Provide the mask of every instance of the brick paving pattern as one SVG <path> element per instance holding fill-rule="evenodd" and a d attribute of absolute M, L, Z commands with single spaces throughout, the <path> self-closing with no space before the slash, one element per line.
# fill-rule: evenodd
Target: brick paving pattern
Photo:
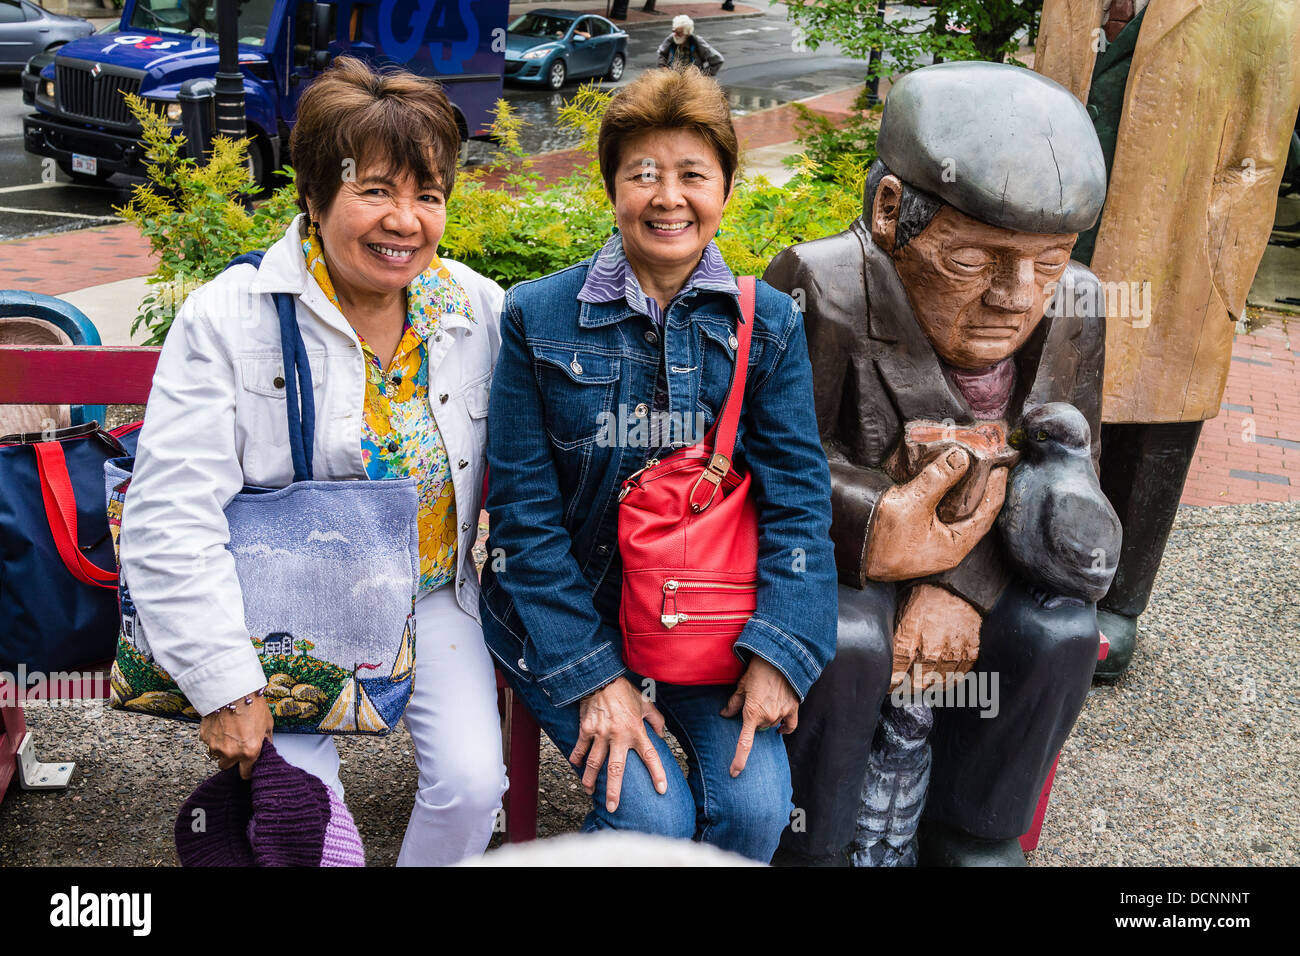
<path fill-rule="evenodd" d="M 110 282 L 151 274 L 155 266 L 148 241 L 129 222 L 114 225 L 57 233 L 0 243 L 0 287 L 56 295 Z"/>
<path fill-rule="evenodd" d="M 1300 319 L 1265 311 L 1265 325 L 1248 334 L 1238 334 L 1234 341 L 1226 388 L 1219 416 L 1205 423 L 1181 502 L 1193 506 L 1300 500 L 1300 335 L 1296 334 Z"/>

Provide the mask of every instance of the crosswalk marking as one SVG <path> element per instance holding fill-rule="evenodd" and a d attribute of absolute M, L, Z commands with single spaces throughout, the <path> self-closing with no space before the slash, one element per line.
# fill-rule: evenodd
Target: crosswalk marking
<path fill-rule="evenodd" d="M 102 221 L 121 221 L 119 217 L 108 215 L 100 215 L 82 214 L 40 209 L 28 209 L 12 207 L 0 206 L 0 213 L 10 213 L 51 216 L 78 219 Z"/>
<path fill-rule="evenodd" d="M 65 185 L 59 182 L 38 182 L 33 184 L 11 186 L 7 187 L 0 187 L 0 194 L 12 192 L 33 190 L 34 189 L 45 189 Z"/>

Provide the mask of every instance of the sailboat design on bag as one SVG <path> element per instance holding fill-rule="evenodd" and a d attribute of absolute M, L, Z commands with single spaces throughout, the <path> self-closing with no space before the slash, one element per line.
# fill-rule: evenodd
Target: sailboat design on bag
<path fill-rule="evenodd" d="M 379 664 L 358 663 L 354 666 L 353 673 L 341 690 L 333 705 L 322 720 L 318 728 L 320 732 L 343 733 L 355 732 L 368 733 L 384 733 L 390 729 L 372 700 L 371 693 L 387 690 L 411 678 L 416 664 L 409 619 L 389 678 L 363 679 L 358 676 L 359 670 L 378 670 Z"/>

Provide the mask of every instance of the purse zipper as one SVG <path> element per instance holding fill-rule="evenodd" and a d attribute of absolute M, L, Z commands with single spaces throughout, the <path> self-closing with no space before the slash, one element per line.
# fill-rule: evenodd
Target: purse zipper
<path fill-rule="evenodd" d="M 752 616 L 752 612 L 689 612 L 679 612 L 676 607 L 676 595 L 679 590 L 713 590 L 756 591 L 756 584 L 738 584 L 722 582 L 697 582 L 668 579 L 663 584 L 663 602 L 661 612 L 661 623 L 666 629 L 671 629 L 680 623 L 691 621 L 716 621 L 746 619 Z"/>

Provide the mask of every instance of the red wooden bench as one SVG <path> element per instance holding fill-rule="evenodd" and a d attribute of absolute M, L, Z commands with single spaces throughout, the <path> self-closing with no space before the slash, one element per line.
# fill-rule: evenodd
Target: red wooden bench
<path fill-rule="evenodd" d="M 0 404 L 142 404 L 146 403 L 159 349 L 139 347 L 0 346 Z M 505 745 L 510 785 L 504 800 L 506 840 L 520 843 L 536 837 L 540 730 L 522 702 L 511 692 L 498 671 L 499 704 L 505 723 Z M 16 772 L 21 772 L 20 783 L 32 789 L 65 786 L 72 765 L 37 761 L 21 706 L 0 706 L 0 800 Z M 1019 841 L 1026 853 L 1037 847 L 1056 770 L 1055 762 L 1044 785 L 1032 827 Z M 107 675 L 101 674 L 64 693 L 66 698 L 107 697 Z M 1105 658 L 1109 645 L 1103 634 L 1099 658 Z"/>
<path fill-rule="evenodd" d="M 0 404 L 60 404 L 79 405 L 146 404 L 160 350 L 146 347 L 26 346 L 0 345 Z M 513 843 L 535 839 L 538 792 L 539 728 L 521 701 L 516 698 L 497 673 L 499 703 L 505 723 L 505 743 L 510 785 L 504 799 L 506 840 Z M 65 786 L 73 768 L 71 763 L 42 763 L 36 759 L 32 737 L 27 730 L 22 705 L 0 706 L 0 800 L 16 775 L 24 789 L 53 789 Z M 107 662 L 96 669 L 95 677 L 58 690 L 62 699 L 108 697 Z M 0 685 L 0 702 L 13 691 Z"/>

